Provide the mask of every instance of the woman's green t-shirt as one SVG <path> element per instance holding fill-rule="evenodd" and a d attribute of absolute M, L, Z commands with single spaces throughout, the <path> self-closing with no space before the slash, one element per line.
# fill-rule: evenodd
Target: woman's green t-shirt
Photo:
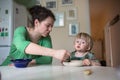
<path fill-rule="evenodd" d="M 31 42 L 26 28 L 27 27 L 21 26 L 17 28 L 14 33 L 13 42 L 12 42 L 10 51 L 9 55 L 6 59 L 2 64 L 3 65 L 7 65 L 11 63 L 11 58 L 17 59 L 26 58 L 35 59 L 37 64 L 51 64 L 52 62 L 52 57 L 48 56 L 36 55 L 27 54 L 25 53 L 25 49 L 30 43 Z M 37 44 L 41 46 L 48 47 L 48 48 L 52 48 L 52 44 L 51 37 L 49 36 L 45 37 L 42 37 Z"/>

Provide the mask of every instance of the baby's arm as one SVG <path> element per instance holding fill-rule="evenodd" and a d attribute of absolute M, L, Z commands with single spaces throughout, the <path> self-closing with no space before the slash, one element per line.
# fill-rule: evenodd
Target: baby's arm
<path fill-rule="evenodd" d="M 99 61 L 99 59 L 98 61 L 93 53 L 89 53 L 87 57 L 88 61 L 89 61 L 91 66 L 100 66 L 101 65 Z"/>
<path fill-rule="evenodd" d="M 99 61 L 96 60 L 84 59 L 82 63 L 84 67 L 85 66 L 100 66 L 100 65 Z"/>
<path fill-rule="evenodd" d="M 97 60 L 91 60 L 91 65 L 94 66 L 101 66 L 100 62 Z"/>
<path fill-rule="evenodd" d="M 83 66 L 90 66 L 91 65 L 91 61 L 88 59 L 84 59 L 82 62 Z"/>

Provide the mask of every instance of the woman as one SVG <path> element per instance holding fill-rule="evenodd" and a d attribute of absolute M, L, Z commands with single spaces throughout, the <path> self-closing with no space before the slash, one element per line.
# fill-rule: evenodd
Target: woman
<path fill-rule="evenodd" d="M 22 58 L 30 58 L 32 59 L 31 64 L 51 64 L 52 62 L 52 57 L 56 58 L 62 61 L 63 61 L 67 58 L 69 57 L 69 52 L 65 50 L 57 50 L 51 49 L 52 47 L 51 39 L 49 33 L 51 32 L 55 19 L 55 17 L 53 13 L 49 10 L 44 7 L 36 5 L 37 6 L 34 6 L 28 10 L 30 15 L 28 19 L 30 23 L 29 23 L 27 27 L 23 26 L 19 26 L 16 30 L 15 29 L 14 36 L 11 48 L 10 53 L 6 60 L 1 64 L 4 65 L 11 65 L 11 58 L 19 59 Z"/>

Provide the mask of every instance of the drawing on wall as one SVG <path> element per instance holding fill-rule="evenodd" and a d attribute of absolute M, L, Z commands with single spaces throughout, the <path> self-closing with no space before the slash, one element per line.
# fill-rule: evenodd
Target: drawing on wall
<path fill-rule="evenodd" d="M 57 1 L 55 0 L 46 0 L 45 6 L 47 7 L 45 8 L 52 9 L 57 9 Z"/>
<path fill-rule="evenodd" d="M 69 35 L 71 36 L 75 36 L 79 31 L 79 27 L 78 23 L 70 23 L 69 26 Z"/>
<path fill-rule="evenodd" d="M 77 15 L 76 8 L 70 8 L 67 12 L 67 19 L 70 20 L 77 19 Z"/>
<path fill-rule="evenodd" d="M 73 0 L 62 0 L 62 5 L 69 5 L 73 4 Z"/>
<path fill-rule="evenodd" d="M 56 22 L 55 20 L 54 27 L 63 27 L 64 25 L 64 12 L 55 12 L 54 15 L 55 13 Z"/>

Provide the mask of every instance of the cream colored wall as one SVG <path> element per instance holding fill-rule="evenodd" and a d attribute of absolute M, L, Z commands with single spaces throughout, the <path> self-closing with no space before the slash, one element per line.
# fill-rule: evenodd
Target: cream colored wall
<path fill-rule="evenodd" d="M 53 29 L 51 33 L 52 40 L 53 44 L 53 48 L 56 49 L 65 49 L 71 52 L 72 51 L 74 50 L 73 46 L 74 36 L 69 36 L 69 28 L 68 24 L 72 22 L 78 22 L 79 24 L 79 32 L 84 32 L 91 33 L 90 28 L 90 21 L 89 17 L 90 19 L 89 12 L 89 0 L 73 0 L 73 5 L 61 5 L 61 1 L 63 0 L 56 0 L 57 2 L 57 10 L 53 10 L 53 12 L 58 12 L 56 11 L 60 12 L 64 12 L 65 18 L 64 17 L 65 21 L 65 25 L 62 27 L 58 27 L 60 28 L 53 27 Z M 67 20 L 66 18 L 67 10 L 70 8 L 76 8 L 77 10 L 77 19 L 75 20 Z M 42 5 L 44 6 L 45 5 L 45 1 L 47 0 L 40 0 Z"/>

